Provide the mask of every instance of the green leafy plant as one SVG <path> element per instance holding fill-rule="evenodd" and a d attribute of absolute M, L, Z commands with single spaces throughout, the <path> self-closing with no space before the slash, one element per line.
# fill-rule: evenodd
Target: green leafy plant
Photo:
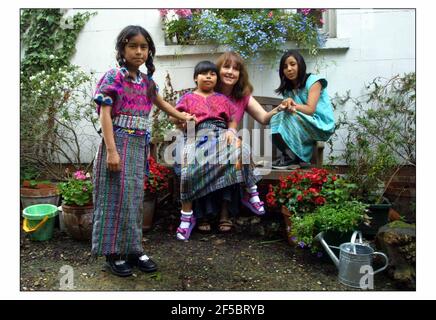
<path fill-rule="evenodd" d="M 97 130 L 96 126 L 98 122 L 92 98 L 94 82 L 93 76 L 83 72 L 78 66 L 68 65 L 56 69 L 52 68 L 34 74 L 22 82 L 21 94 L 22 98 L 20 117 L 20 131 L 21 149 L 20 156 L 23 164 L 54 179 L 62 180 L 62 167 L 61 163 L 65 162 L 73 164 L 79 169 L 82 165 L 82 152 L 86 145 L 86 140 L 91 138 Z"/>
<path fill-rule="evenodd" d="M 363 201 L 370 203 L 380 203 L 386 190 L 394 177 L 403 166 L 416 166 L 416 108 L 415 104 L 416 94 L 416 82 L 415 73 L 409 73 L 402 76 L 397 75 L 389 79 L 376 78 L 366 87 L 367 93 L 357 98 L 352 98 L 349 91 L 345 96 L 336 95 L 333 100 L 336 108 L 351 104 L 352 108 L 357 111 L 357 117 L 350 119 L 344 111 L 339 120 L 337 129 L 342 128 L 346 129 L 345 150 L 339 157 L 331 157 L 331 161 L 343 160 L 347 166 L 347 179 L 359 187 L 353 191 L 353 195 Z"/>
<path fill-rule="evenodd" d="M 92 204 L 93 185 L 90 179 L 90 175 L 82 170 L 77 170 L 73 175 L 69 177 L 67 181 L 59 184 L 59 189 L 61 193 L 63 200 L 64 204 L 68 205 L 79 206 L 83 206 Z"/>
<path fill-rule="evenodd" d="M 294 239 L 302 249 L 307 246 L 311 248 L 312 252 L 318 251 L 318 247 L 314 245 L 314 237 L 320 232 L 335 231 L 341 233 L 345 233 L 353 231 L 361 222 L 365 220 L 365 215 L 366 205 L 358 201 L 346 201 L 346 202 L 326 204 L 317 208 L 312 214 L 300 215 L 295 215 L 291 216 L 292 227 L 290 232 Z"/>
<path fill-rule="evenodd" d="M 153 106 L 152 121 L 152 142 L 156 143 L 164 141 L 165 135 L 168 132 L 175 129 L 175 125 L 170 121 L 169 116 L 165 112 L 161 112 L 159 108 Z M 171 83 L 171 79 L 169 73 L 167 73 L 165 79 L 165 86 L 162 93 L 163 99 L 175 107 L 176 101 L 179 96 L 173 88 Z"/>

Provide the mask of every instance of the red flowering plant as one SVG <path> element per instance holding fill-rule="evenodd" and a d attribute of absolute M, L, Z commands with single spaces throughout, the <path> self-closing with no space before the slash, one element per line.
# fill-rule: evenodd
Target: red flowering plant
<path fill-rule="evenodd" d="M 267 195 L 267 204 L 270 206 L 275 206 L 280 205 L 285 207 L 295 214 L 302 214 L 313 211 L 316 206 L 324 204 L 326 200 L 321 194 L 322 184 L 328 181 L 326 170 L 313 168 L 312 170 L 306 171 L 299 170 L 293 171 L 286 177 L 280 177 L 279 185 L 269 185 L 269 191 Z"/>
<path fill-rule="evenodd" d="M 319 206 L 329 203 L 337 203 L 349 200 L 351 190 L 355 188 L 355 185 L 348 183 L 343 179 L 329 172 L 326 169 L 312 168 L 309 170 L 298 170 L 292 171 L 287 177 L 281 177 L 278 185 L 269 185 L 269 191 L 266 197 L 267 203 L 270 207 L 285 206 L 288 210 L 294 214 L 301 215 L 313 212 Z"/>
<path fill-rule="evenodd" d="M 164 166 L 156 162 L 154 158 L 150 156 L 148 159 L 149 173 L 145 177 L 144 185 L 144 189 L 146 196 L 155 196 L 159 193 L 163 191 L 168 189 L 168 179 L 170 172 L 170 170 Z"/>

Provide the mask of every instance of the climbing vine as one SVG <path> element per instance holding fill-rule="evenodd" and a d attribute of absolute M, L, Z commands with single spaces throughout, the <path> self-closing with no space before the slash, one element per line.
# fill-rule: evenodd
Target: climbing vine
<path fill-rule="evenodd" d="M 21 39 L 24 51 L 24 57 L 21 62 L 21 70 L 24 76 L 44 70 L 51 67 L 55 69 L 68 65 L 71 58 L 74 55 L 76 42 L 79 34 L 87 22 L 96 13 L 85 12 L 81 13 L 77 13 L 73 16 L 66 18 L 65 11 L 58 9 L 23 9 L 21 13 L 20 29 Z"/>
<path fill-rule="evenodd" d="M 78 130 L 80 121 L 90 114 L 91 100 L 88 93 L 92 78 L 77 66 L 72 65 L 70 61 L 76 50 L 76 41 L 82 29 L 94 13 L 88 12 L 80 12 L 68 17 L 66 10 L 58 9 L 22 9 L 20 19 L 20 36 L 22 51 L 20 86 L 21 90 L 20 117 L 20 151 L 21 173 L 22 177 L 33 178 L 38 175 L 58 179 L 57 169 L 63 160 L 80 164 L 80 148 L 82 144 L 79 138 Z"/>

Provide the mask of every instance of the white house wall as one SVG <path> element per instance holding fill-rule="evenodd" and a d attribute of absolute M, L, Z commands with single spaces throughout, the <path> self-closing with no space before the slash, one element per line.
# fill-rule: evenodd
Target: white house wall
<path fill-rule="evenodd" d="M 328 90 L 331 97 L 336 93 L 343 94 L 349 89 L 353 96 L 361 95 L 363 86 L 378 76 L 387 77 L 408 72 L 415 71 L 415 11 L 406 9 L 371 10 L 367 9 L 346 9 L 337 11 L 337 38 L 346 40 L 349 45 L 347 49 L 325 49 L 321 51 L 322 60 L 316 71 L 327 78 L 329 83 Z M 219 54 L 206 53 L 170 56 L 159 55 L 166 50 L 159 12 L 153 9 L 105 9 L 89 11 L 98 12 L 89 21 L 80 35 L 76 46 L 77 51 L 71 62 L 82 67 L 87 71 L 94 71 L 98 79 L 110 68 L 115 66 L 115 39 L 121 29 L 130 24 L 139 24 L 150 32 L 157 48 L 155 80 L 159 86 L 163 87 L 166 71 L 170 73 L 174 89 L 178 90 L 195 86 L 192 78 L 193 68 L 198 61 L 207 59 L 214 61 Z M 255 90 L 253 95 L 277 97 L 274 92 L 279 83 L 277 61 L 272 67 L 270 63 L 258 63 L 249 65 L 249 75 Z M 306 55 L 309 73 L 314 71 L 314 61 Z M 90 152 L 89 161 L 95 155 Z M 351 108 L 346 112 L 354 114 Z M 335 148 L 341 149 L 340 142 Z M 101 141 L 96 137 L 95 144 Z"/>

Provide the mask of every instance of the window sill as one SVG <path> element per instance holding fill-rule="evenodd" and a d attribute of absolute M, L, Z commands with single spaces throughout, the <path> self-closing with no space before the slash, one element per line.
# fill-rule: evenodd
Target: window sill
<path fill-rule="evenodd" d="M 210 54 L 218 53 L 222 53 L 226 51 L 226 46 L 220 45 L 166 45 L 162 46 L 157 46 L 156 51 L 157 52 L 156 56 L 161 57 L 170 56 L 187 55 Z M 328 50 L 348 50 L 351 42 L 349 38 L 329 38 L 326 43 L 324 47 L 320 48 L 321 51 Z M 284 48 L 288 48 L 293 49 L 297 48 L 295 44 L 291 42 L 287 42 Z"/>

